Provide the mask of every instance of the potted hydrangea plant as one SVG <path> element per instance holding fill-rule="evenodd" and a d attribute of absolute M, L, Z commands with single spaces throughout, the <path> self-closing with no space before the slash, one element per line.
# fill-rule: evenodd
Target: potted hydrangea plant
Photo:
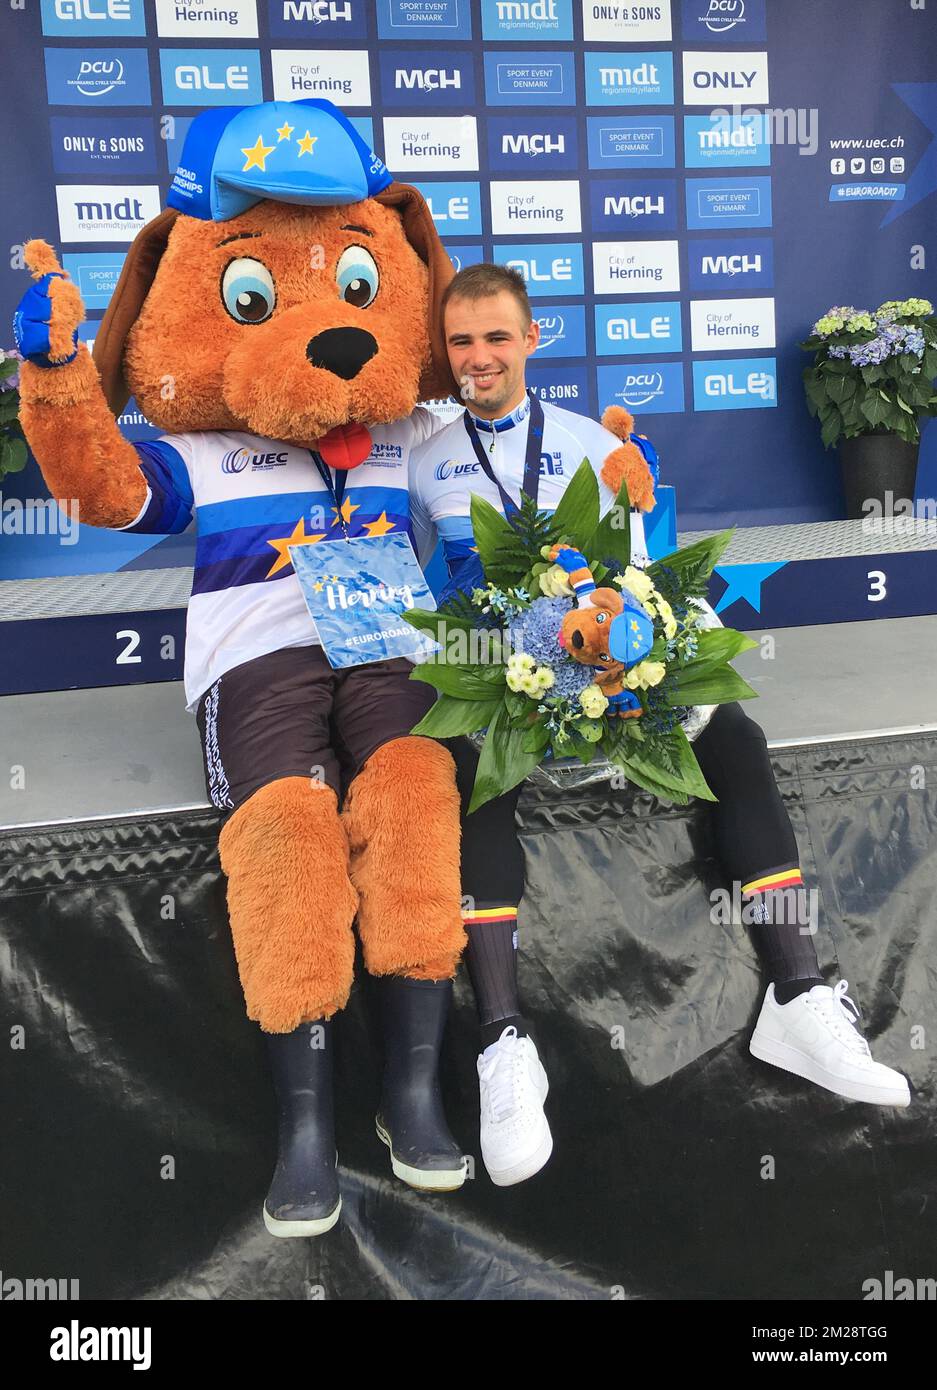
<path fill-rule="evenodd" d="M 820 420 L 823 446 L 838 445 L 848 517 L 862 517 L 871 498 L 885 505 L 888 490 L 894 498 L 914 498 L 921 419 L 937 414 L 934 380 L 937 375 L 937 320 L 930 300 L 910 298 L 885 302 L 874 313 L 849 306 L 834 306 L 814 324 L 810 336 L 798 346 L 814 354 L 814 363 L 803 372 L 809 412 Z"/>

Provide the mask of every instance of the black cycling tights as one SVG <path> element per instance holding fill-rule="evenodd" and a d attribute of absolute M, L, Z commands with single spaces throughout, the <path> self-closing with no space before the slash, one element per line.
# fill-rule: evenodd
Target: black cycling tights
<path fill-rule="evenodd" d="M 754 902 L 800 882 L 796 840 L 773 773 L 763 731 L 737 704 L 721 705 L 693 746 L 704 775 L 718 802 L 702 803 L 712 818 L 716 849 L 726 881 L 739 884 L 746 901 Z M 462 850 L 462 892 L 467 899 L 466 925 L 471 943 L 476 928 L 499 921 L 499 914 L 518 905 L 524 890 L 524 859 L 517 833 L 515 815 L 520 786 L 487 804 L 470 815 L 466 815 L 479 755 L 466 738 L 447 742 L 456 762 L 463 813 Z M 765 921 L 755 923 L 753 936 L 770 977 L 775 981 L 820 978 L 812 936 L 801 932 L 795 924 L 780 926 Z"/>

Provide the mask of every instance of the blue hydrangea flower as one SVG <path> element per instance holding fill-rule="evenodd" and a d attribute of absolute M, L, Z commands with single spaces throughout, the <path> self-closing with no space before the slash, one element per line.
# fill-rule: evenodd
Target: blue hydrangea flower
<path fill-rule="evenodd" d="M 513 649 L 525 651 L 540 665 L 545 665 L 554 671 L 556 679 L 548 694 L 554 697 L 574 697 L 593 681 L 594 673 L 591 668 L 574 661 L 567 655 L 557 640 L 563 619 L 573 606 L 571 599 L 542 597 L 536 600 L 510 627 Z"/>

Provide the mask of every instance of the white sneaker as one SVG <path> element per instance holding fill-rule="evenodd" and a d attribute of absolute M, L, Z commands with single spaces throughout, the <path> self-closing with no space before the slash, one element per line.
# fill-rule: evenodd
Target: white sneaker
<path fill-rule="evenodd" d="M 548 1080 L 532 1039 L 518 1036 L 514 1025 L 506 1028 L 496 1042 L 487 1047 L 477 1060 L 480 1089 L 481 1116 L 480 1133 L 482 1157 L 493 1183 L 501 1187 L 516 1184 L 532 1176 L 544 1166 L 553 1150 L 552 1136 L 543 1109 L 548 1092 Z"/>
<path fill-rule="evenodd" d="M 843 979 L 833 988 L 820 984 L 783 1006 L 776 1002 L 773 984 L 769 984 L 750 1046 L 751 1054 L 760 1059 L 852 1100 L 903 1107 L 910 1104 L 909 1084 L 902 1074 L 873 1060 L 867 1043 L 854 1026 L 860 1014 L 853 1001 L 846 996 L 847 982 Z M 850 1013 L 844 1006 L 844 1000 L 856 1012 Z"/>

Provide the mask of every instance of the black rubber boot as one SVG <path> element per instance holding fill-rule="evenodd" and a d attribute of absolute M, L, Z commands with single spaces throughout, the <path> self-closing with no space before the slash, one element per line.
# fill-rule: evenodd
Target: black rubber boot
<path fill-rule="evenodd" d="M 390 1148 L 393 1173 L 417 1190 L 446 1191 L 458 1189 L 465 1182 L 466 1166 L 462 1152 L 451 1136 L 444 1116 L 438 1078 L 438 1060 L 452 992 L 451 981 L 422 981 L 399 977 L 375 977 L 375 986 L 380 999 L 385 1051 L 385 1066 L 381 1101 L 376 1123 L 378 1137 Z"/>
<path fill-rule="evenodd" d="M 336 1173 L 332 1065 L 333 1037 L 330 1022 L 305 1023 L 289 1034 L 265 1034 L 278 1102 L 278 1162 L 263 1211 L 265 1227 L 273 1235 L 283 1237 L 309 1237 L 324 1233 L 336 1224 L 342 1207 Z"/>

